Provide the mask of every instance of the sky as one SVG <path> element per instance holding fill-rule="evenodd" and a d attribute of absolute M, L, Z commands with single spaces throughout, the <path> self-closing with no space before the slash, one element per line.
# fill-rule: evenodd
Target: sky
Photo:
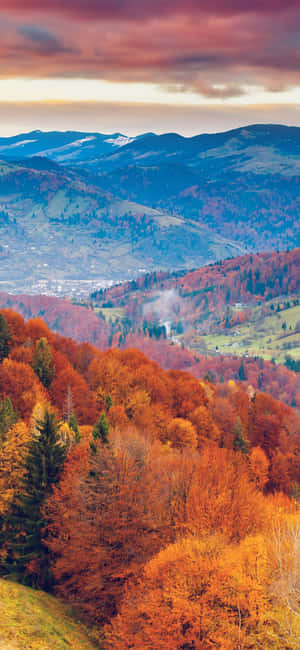
<path fill-rule="evenodd" d="M 251 123 L 266 122 L 300 125 L 300 0 L 0 0 L 0 136 L 37 129 L 76 129 L 85 131 L 122 132 L 131 135 L 145 131 L 175 131 L 188 135 L 225 130 Z"/>

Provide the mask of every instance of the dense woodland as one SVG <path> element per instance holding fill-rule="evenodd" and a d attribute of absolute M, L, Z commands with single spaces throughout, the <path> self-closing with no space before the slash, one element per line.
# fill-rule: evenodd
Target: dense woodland
<path fill-rule="evenodd" d="M 210 375 L 201 380 L 184 371 L 165 370 L 135 349 L 101 351 L 87 342 L 79 344 L 51 332 L 41 318 L 25 320 L 11 309 L 3 309 L 0 318 L 0 575 L 52 592 L 73 605 L 86 621 L 101 631 L 102 648 L 229 650 L 233 648 L 291 650 L 298 647 L 300 628 L 300 530 L 299 507 L 300 464 L 300 416 L 297 410 L 256 389 L 245 378 L 212 383 Z"/>
<path fill-rule="evenodd" d="M 300 285 L 300 248 L 289 252 L 263 253 L 235 258 L 186 273 L 156 273 L 140 276 L 137 280 L 94 293 L 84 307 L 55 297 L 0 294 L 0 305 L 20 312 L 26 320 L 37 316 L 43 318 L 51 329 L 80 342 L 88 341 L 103 351 L 111 346 L 123 349 L 130 347 L 138 348 L 166 369 L 186 369 L 199 379 L 209 373 L 212 380 L 218 382 L 236 380 L 245 382 L 245 386 L 251 385 L 254 390 L 261 390 L 291 405 L 300 407 L 300 384 L 299 363 L 290 358 L 287 351 L 286 366 L 256 356 L 248 355 L 243 358 L 232 354 L 223 355 L 218 352 L 214 357 L 203 353 L 199 354 L 189 349 L 196 332 L 227 332 L 251 321 L 252 312 L 259 305 L 261 318 L 277 311 L 284 321 L 285 306 L 299 305 Z M 183 344 L 177 345 L 167 337 L 164 321 L 172 323 L 174 334 L 184 331 Z M 108 310 L 121 310 L 123 314 L 112 319 L 103 316 Z M 295 331 L 286 334 L 295 335 Z"/>
<path fill-rule="evenodd" d="M 172 317 L 176 321 L 183 319 L 194 325 L 198 319 L 207 320 L 210 326 L 217 323 L 222 327 L 226 327 L 226 308 L 237 303 L 248 305 L 251 311 L 251 305 L 260 302 L 267 302 L 273 298 L 279 297 L 283 300 L 298 293 L 300 288 L 300 248 L 287 252 L 277 252 L 253 254 L 230 259 L 188 272 L 174 273 L 154 273 L 139 277 L 137 280 L 94 293 L 92 297 L 93 302 L 100 305 L 109 301 L 115 306 L 125 306 L 126 314 L 139 320 L 142 315 L 139 308 L 145 297 L 149 300 L 154 298 L 159 291 L 165 292 L 176 289 L 179 298 L 178 303 L 174 300 Z M 236 322 L 239 323 L 237 311 Z M 246 312 L 244 319 L 248 317 Z"/>

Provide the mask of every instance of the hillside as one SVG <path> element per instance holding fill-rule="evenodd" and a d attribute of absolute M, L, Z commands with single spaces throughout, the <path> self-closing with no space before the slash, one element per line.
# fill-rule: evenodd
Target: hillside
<path fill-rule="evenodd" d="M 0 323 L 0 571 L 0 601 L 1 609 L 0 636 L 5 648 L 92 648 L 85 627 L 76 625 L 62 605 L 44 593 L 25 589 L 8 581 L 12 578 L 60 597 L 93 627 L 105 650 L 133 648 L 173 648 L 210 646 L 230 650 L 242 642 L 246 650 L 261 646 L 266 650 L 296 648 L 299 637 L 299 608 L 298 589 L 300 570 L 298 558 L 300 461 L 299 412 L 237 379 L 213 383 L 209 377 L 200 380 L 185 371 L 165 371 L 136 349 L 100 351 L 86 343 L 80 344 L 52 333 L 41 319 L 24 320 L 12 310 L 1 310 Z"/>
<path fill-rule="evenodd" d="M 1 244 L 0 267 L 0 282 L 4 290 L 32 293 L 45 293 L 57 295 L 88 295 L 95 286 L 106 286 L 114 282 L 134 277 L 141 271 L 182 267 L 187 268 L 240 252 L 241 246 L 226 240 L 197 222 L 168 214 L 165 210 L 151 208 L 115 196 L 98 186 L 94 178 L 82 172 L 70 171 L 42 157 L 33 157 L 24 161 L 0 163 L 0 236 Z"/>
<path fill-rule="evenodd" d="M 155 324 L 165 329 L 156 335 L 166 335 L 173 340 L 184 343 L 196 352 L 212 354 L 220 353 L 258 356 L 283 362 L 287 353 L 296 360 L 300 358 L 300 248 L 286 253 L 264 253 L 232 259 L 190 272 L 177 274 L 157 274 L 142 277 L 136 281 L 92 294 L 93 307 L 105 315 L 107 304 L 111 308 L 123 308 L 123 316 L 117 320 L 130 319 L 134 331 L 142 330 L 151 332 L 151 326 Z"/>
<path fill-rule="evenodd" d="M 299 212 L 299 172 L 300 129 L 274 125 L 255 125 L 223 133 L 184 138 L 176 134 L 152 135 L 138 142 L 130 143 L 120 150 L 106 157 L 104 166 L 106 182 L 104 186 L 112 190 L 117 186 L 119 195 L 193 219 L 212 228 L 224 237 L 229 237 L 248 246 L 248 250 L 263 250 L 273 248 L 283 248 L 300 246 L 299 220 L 295 217 Z M 103 178 L 103 162 L 97 168 Z"/>
<path fill-rule="evenodd" d="M 93 182 L 105 190 L 125 200 L 146 206 L 206 227 L 223 238 L 233 241 L 250 251 L 293 248 L 300 245 L 299 218 L 299 174 L 300 128 L 264 124 L 248 126 L 223 133 L 201 135 L 188 138 L 172 133 L 160 135 L 146 134 L 140 137 L 127 139 L 117 134 L 110 136 L 77 133 L 45 134 L 37 132 L 0 140 L 0 156 L 13 158 L 36 155 L 46 156 L 74 169 L 85 168 L 94 178 Z"/>
<path fill-rule="evenodd" d="M 4 650 L 64 650 L 68 648 L 79 650 L 90 650 L 97 647 L 89 638 L 87 632 L 84 627 L 75 622 L 68 612 L 68 608 L 55 598 L 43 592 L 34 590 L 12 582 L 0 580 L 0 647 Z"/>
<path fill-rule="evenodd" d="M 81 342 L 88 341 L 103 350 L 112 345 L 120 348 L 137 347 L 165 368 L 187 370 L 200 379 L 208 373 L 217 381 L 238 379 L 290 404 L 300 406 L 300 374 L 294 371 L 299 370 L 300 350 L 299 314 L 300 250 L 295 250 L 288 253 L 264 253 L 232 259 L 191 272 L 163 273 L 141 276 L 135 281 L 119 285 L 93 294 L 90 303 L 79 305 L 55 297 L 0 294 L 0 306 L 17 310 L 25 318 L 42 317 L 52 329 L 65 336 L 70 336 Z"/>
<path fill-rule="evenodd" d="M 106 322 L 105 318 L 100 318 L 97 313 L 81 305 L 74 304 L 69 300 L 64 300 L 53 296 L 37 295 L 29 296 L 25 294 L 17 295 L 0 293 L 0 307 L 11 308 L 20 313 L 26 320 L 38 317 L 43 319 L 52 330 L 63 336 L 72 338 L 80 342 L 88 341 L 102 349 L 109 347 L 109 341 L 111 330 L 109 323 Z"/>

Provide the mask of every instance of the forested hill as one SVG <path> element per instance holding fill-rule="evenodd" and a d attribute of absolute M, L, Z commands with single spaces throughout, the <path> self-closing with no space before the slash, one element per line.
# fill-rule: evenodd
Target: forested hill
<path fill-rule="evenodd" d="M 123 324 L 120 318 L 112 325 L 116 343 L 119 335 L 123 341 L 130 331 L 143 333 L 155 339 L 166 337 L 173 342 L 186 346 L 198 355 L 220 356 L 259 357 L 287 364 L 289 368 L 300 370 L 300 248 L 288 252 L 255 254 L 232 259 L 189 272 L 169 274 L 162 273 L 143 276 L 136 281 L 115 287 L 92 295 L 93 308 L 103 315 L 110 306 L 111 315 L 122 314 Z"/>
<path fill-rule="evenodd" d="M 189 299 L 196 308 L 199 304 L 201 294 L 206 294 L 209 302 L 210 297 L 219 306 L 230 304 L 238 300 L 248 303 L 254 300 L 266 300 L 295 293 L 300 290 L 300 248 L 285 252 L 276 252 L 253 254 L 237 257 L 214 263 L 202 268 L 190 271 L 154 273 L 140 276 L 137 280 L 119 285 L 106 290 L 93 293 L 91 297 L 93 301 L 98 303 L 103 299 L 111 300 L 116 305 L 121 304 L 124 299 L 128 305 L 133 297 L 137 298 L 140 294 L 146 296 L 154 292 L 173 289 L 177 290 L 182 298 Z M 196 309 L 189 309 L 193 318 Z"/>
<path fill-rule="evenodd" d="M 137 347 L 166 368 L 187 369 L 199 378 L 209 373 L 215 381 L 237 379 L 254 388 L 266 391 L 290 404 L 300 406 L 300 374 L 295 372 L 299 369 L 300 347 L 299 264 L 300 250 L 284 253 L 267 253 L 236 258 L 187 273 L 157 273 L 140 277 L 137 281 L 123 284 L 93 295 L 89 304 L 79 305 L 53 297 L 0 294 L 0 306 L 17 310 L 27 319 L 38 316 L 43 318 L 49 326 L 64 336 L 70 336 L 79 341 L 89 341 L 103 350 L 111 346 L 122 348 Z"/>
<path fill-rule="evenodd" d="M 27 164 L 34 164 L 34 156 L 47 158 L 77 172 L 85 170 L 85 180 L 124 201 L 142 205 L 146 208 L 159 211 L 209 229 L 213 233 L 248 250 L 260 250 L 293 248 L 300 245 L 299 215 L 300 141 L 300 128 L 280 125 L 257 124 L 235 129 L 224 133 L 202 134 L 188 139 L 172 132 L 158 135 L 152 133 L 133 138 L 127 138 L 119 134 L 108 135 L 91 133 L 45 133 L 35 132 L 0 140 L 0 158 L 5 158 L 9 161 L 27 159 Z M 147 270 L 152 270 L 152 266 L 146 265 Z"/>
<path fill-rule="evenodd" d="M 2 287 L 13 292 L 38 294 L 44 292 L 54 295 L 62 295 L 66 292 L 87 296 L 94 286 L 106 286 L 114 282 L 136 277 L 141 270 L 169 269 L 183 267 L 188 268 L 245 251 L 243 245 L 224 238 L 196 220 L 187 220 L 179 214 L 171 215 L 165 210 L 157 209 L 118 197 L 117 193 L 104 189 L 99 178 L 80 170 L 69 170 L 41 156 L 13 162 L 0 161 L 0 280 Z M 6 272 L 10 262 L 10 274 Z"/>
<path fill-rule="evenodd" d="M 41 590 L 55 593 L 96 629 L 92 637 L 99 640 L 102 649 L 213 647 L 231 650 L 235 647 L 294 650 L 299 640 L 298 558 L 300 465 L 299 412 L 239 381 L 198 380 L 186 371 L 165 371 L 136 349 L 100 351 L 87 343 L 80 344 L 52 333 L 40 318 L 27 321 L 11 310 L 2 310 L 0 317 L 0 577 L 1 608 L 7 616 L 0 624 L 6 648 L 19 632 L 15 601 L 22 603 L 23 647 L 30 647 L 28 625 L 40 648 L 92 647 L 84 630 L 73 624 L 65 609 L 41 594 Z M 10 585 L 9 579 L 39 588 L 38 595 Z"/>

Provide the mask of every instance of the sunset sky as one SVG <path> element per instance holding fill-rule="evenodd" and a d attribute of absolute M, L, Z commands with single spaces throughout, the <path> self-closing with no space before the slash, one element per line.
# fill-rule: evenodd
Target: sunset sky
<path fill-rule="evenodd" d="M 76 129 L 109 132 L 120 131 L 131 134 L 147 131 L 177 131 L 187 135 L 208 131 L 217 131 L 253 122 L 272 122 L 300 125 L 300 0 L 164 0 L 9 0 L 0 1 L 0 135 L 7 135 L 33 129 Z"/>

